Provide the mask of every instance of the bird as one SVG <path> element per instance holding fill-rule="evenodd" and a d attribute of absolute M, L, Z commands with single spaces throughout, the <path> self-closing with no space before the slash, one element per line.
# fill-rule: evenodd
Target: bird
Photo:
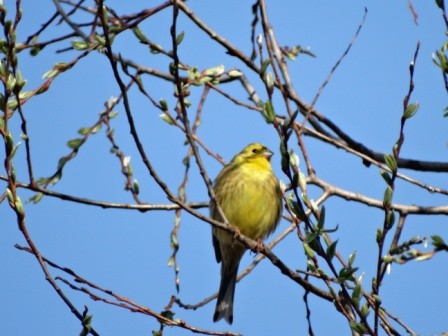
<path fill-rule="evenodd" d="M 220 214 L 223 213 L 229 224 L 235 227 L 238 232 L 254 240 L 263 240 L 277 228 L 282 212 L 282 193 L 279 182 L 272 169 L 270 161 L 273 154 L 267 147 L 259 143 L 252 143 L 247 146 L 232 159 L 220 172 L 213 183 L 213 188 L 216 202 L 212 200 L 209 207 L 211 218 L 221 222 L 225 221 Z M 233 234 L 213 226 L 212 231 L 212 239 L 217 262 L 221 264 L 221 279 L 213 321 L 216 322 L 224 318 L 227 323 L 232 324 L 233 320 L 233 305 L 236 281 L 239 264 L 247 248 L 234 238 Z M 218 203 L 222 211 L 220 212 L 216 203 Z"/>

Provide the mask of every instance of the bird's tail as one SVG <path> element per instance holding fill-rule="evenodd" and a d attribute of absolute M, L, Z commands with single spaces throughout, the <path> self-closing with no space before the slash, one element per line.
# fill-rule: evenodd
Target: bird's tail
<path fill-rule="evenodd" d="M 233 321 L 233 307 L 235 288 L 238 268 L 238 264 L 237 266 L 230 269 L 224 269 L 224 264 L 223 262 L 221 272 L 221 281 L 217 301 L 215 312 L 213 317 L 213 321 L 216 322 L 224 318 L 231 325 Z"/>

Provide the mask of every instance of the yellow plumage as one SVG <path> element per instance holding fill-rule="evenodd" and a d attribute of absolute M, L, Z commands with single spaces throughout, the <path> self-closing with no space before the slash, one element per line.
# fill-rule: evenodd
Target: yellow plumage
<path fill-rule="evenodd" d="M 278 181 L 271 168 L 270 159 L 273 153 L 263 145 L 256 143 L 247 146 L 226 165 L 217 177 L 214 184 L 214 191 L 218 202 L 229 223 L 239 229 L 242 234 L 255 240 L 264 239 L 275 230 L 280 218 L 282 209 L 282 195 Z M 221 263 L 221 281 L 215 313 L 213 318 L 215 322 L 223 318 L 231 324 L 233 320 L 233 303 L 237 272 L 240 261 L 245 251 L 245 247 L 233 238 L 231 234 L 217 228 L 213 228 L 213 243 L 217 261 Z M 211 202 L 210 207 L 210 214 L 212 218 L 222 221 L 215 203 Z"/>

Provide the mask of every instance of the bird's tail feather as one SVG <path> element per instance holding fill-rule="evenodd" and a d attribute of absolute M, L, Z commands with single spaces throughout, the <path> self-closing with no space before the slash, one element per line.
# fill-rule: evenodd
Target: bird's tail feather
<path fill-rule="evenodd" d="M 226 270 L 222 269 L 221 280 L 217 301 L 215 312 L 213 317 L 213 321 L 216 322 L 224 318 L 231 325 L 233 321 L 233 305 L 235 289 L 237 273 L 238 267 L 234 267 L 230 270 Z"/>

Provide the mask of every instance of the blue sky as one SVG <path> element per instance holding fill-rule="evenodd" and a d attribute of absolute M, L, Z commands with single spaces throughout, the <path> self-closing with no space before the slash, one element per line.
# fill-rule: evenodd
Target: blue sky
<path fill-rule="evenodd" d="M 415 89 L 412 100 L 420 103 L 419 112 L 407 124 L 402 156 L 431 161 L 447 161 L 447 122 L 442 115 L 447 102 L 440 72 L 432 63 L 431 55 L 446 39 L 441 13 L 433 2 L 413 1 L 419 20 L 415 26 L 407 1 L 322 1 L 268 2 L 271 22 L 281 45 L 309 47 L 317 58 L 302 56 L 288 65 L 295 88 L 302 99 L 310 103 L 328 73 L 350 42 L 367 7 L 367 19 L 357 40 L 317 102 L 316 108 L 358 141 L 377 151 L 390 152 L 398 136 L 403 98 L 407 92 L 409 80 L 408 66 L 419 40 L 421 45 L 415 72 Z M 87 279 L 159 312 L 168 304 L 171 295 L 177 295 L 185 303 L 194 304 L 216 292 L 219 284 L 219 268 L 214 258 L 209 225 L 187 214 L 182 213 L 179 240 L 180 293 L 176 293 L 173 269 L 166 266 L 170 255 L 170 235 L 175 213 L 103 209 L 45 197 L 38 205 L 26 204 L 26 220 L 31 236 L 43 255 L 62 266 L 69 267 Z M 34 98 L 24 106 L 30 134 L 36 177 L 49 176 L 54 172 L 59 158 L 70 153 L 65 142 L 76 137 L 79 128 L 93 124 L 109 98 L 119 93 L 105 55 L 93 53 L 54 81 L 49 92 Z M 34 258 L 14 248 L 14 244 L 26 245 L 8 205 L 4 201 L 0 206 L 0 260 L 2 264 L 0 315 L 4 317 L 1 331 L 6 335 L 79 335 L 81 325 L 50 287 Z M 298 335 L 307 333 L 302 289 L 283 276 L 269 261 L 263 261 L 250 275 L 237 284 L 234 325 L 211 322 L 215 301 L 193 312 L 174 307 L 175 316 L 199 328 L 224 331 L 229 330 L 247 335 L 275 334 Z M 402 266 L 394 265 L 381 290 L 381 296 L 386 308 L 399 317 L 420 335 L 434 335 L 446 331 L 447 296 L 444 279 L 448 271 L 447 254 L 438 254 L 430 262 L 412 262 Z M 273 166 L 278 178 L 287 182 L 280 168 L 279 140 L 275 130 L 256 113 L 236 106 L 218 94 L 212 92 L 206 102 L 198 134 L 203 141 L 227 161 L 249 142 L 261 141 L 274 151 Z M 120 203 L 133 203 L 131 195 L 123 190 L 124 182 L 117 159 L 112 154 L 103 130 L 87 143 L 65 169 L 63 178 L 52 190 L 81 197 Z M 363 272 L 367 291 L 376 266 L 375 230 L 383 224 L 383 212 L 332 197 L 326 203 L 326 226 L 340 228 L 333 236 L 343 257 L 357 251 L 358 276 Z M 134 89 L 130 93 L 131 105 L 144 146 L 157 171 L 172 190 L 176 191 L 183 178 L 184 134 L 162 121 L 157 110 Z M 375 167 L 366 168 L 359 158 L 307 137 L 306 146 L 318 176 L 334 185 L 379 199 L 383 197 L 385 184 Z M 206 22 L 245 53 L 250 54 L 251 2 L 190 0 L 186 3 Z M 146 335 L 159 328 L 156 320 L 92 300 L 59 284 L 79 310 L 88 305 L 95 329 L 102 335 Z M 187 32 L 178 52 L 184 62 L 201 70 L 221 64 L 247 72 L 259 92 L 263 93 L 258 79 L 181 15 L 178 29 Z M 168 200 L 147 173 L 129 134 L 123 107 L 118 105 L 119 116 L 111 122 L 121 150 L 129 156 L 141 189 L 140 198 L 147 203 L 168 204 Z M 42 75 L 57 62 L 68 62 L 80 53 L 75 51 L 57 54 L 55 50 L 70 46 L 68 40 L 57 46 L 49 46 L 35 58 L 24 52 L 19 55 L 19 65 L 28 83 L 24 90 L 31 90 L 43 83 Z M 349 335 L 345 319 L 330 304 L 312 296 L 310 303 L 315 335 Z M 130 34 L 125 34 L 114 41 L 115 51 L 146 66 L 167 71 L 169 62 L 161 55 L 153 55 Z M 41 1 L 36 15 L 35 1 L 25 0 L 17 39 L 22 42 L 55 12 L 53 1 Z M 448 239 L 446 217 L 410 216 L 403 233 L 403 239 L 438 234 Z M 393 200 L 402 204 L 445 205 L 447 198 L 423 191 L 399 180 Z M 171 13 L 169 9 L 142 24 L 141 28 L 149 38 L 170 50 Z M 303 269 L 306 261 L 302 246 L 293 233 L 273 250 L 292 269 Z M 192 164 L 187 191 L 188 201 L 207 201 L 207 193 L 196 166 Z M 155 99 L 165 98 L 173 107 L 172 84 L 146 77 L 145 86 Z M 120 13 L 132 13 L 157 5 L 156 1 L 111 1 L 107 4 Z M 428 184 L 447 188 L 444 174 L 403 172 Z M 26 181 L 25 150 L 22 144 L 15 160 L 18 179 Z M 218 162 L 201 151 L 208 174 L 214 178 L 222 167 Z M 245 101 L 246 96 L 237 83 L 223 85 L 226 91 Z M 43 34 L 42 41 L 70 31 L 62 24 Z M 193 88 L 191 97 L 193 117 L 203 88 Z M 16 117 L 11 120 L 14 139 L 19 141 L 20 120 Z M 166 328 L 164 335 L 190 335 L 186 330 Z M 241 265 L 241 270 L 251 262 L 255 255 L 247 253 Z M 8 14 L 12 19 L 15 1 L 7 0 Z M 285 115 L 284 107 L 277 98 L 276 113 Z M 310 186 L 310 195 L 317 199 L 322 191 Z M 273 238 L 287 228 L 288 223 L 283 220 Z M 34 194 L 22 189 L 20 195 L 24 201 Z M 62 274 L 52 269 L 54 276 Z"/>

